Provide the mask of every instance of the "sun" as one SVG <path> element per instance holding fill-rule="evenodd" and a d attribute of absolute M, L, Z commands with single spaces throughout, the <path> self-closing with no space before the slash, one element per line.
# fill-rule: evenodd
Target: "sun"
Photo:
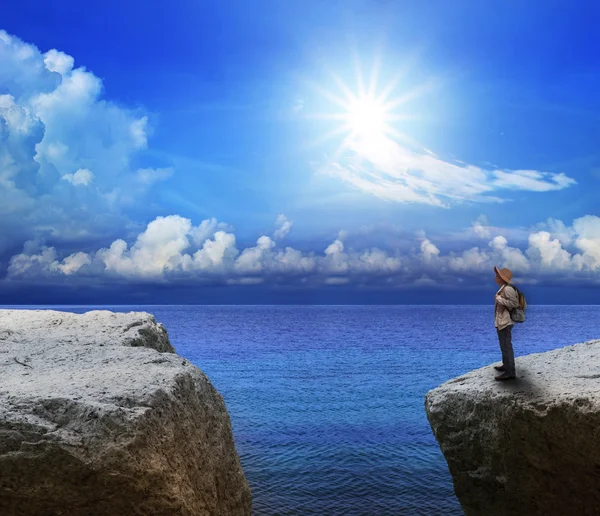
<path fill-rule="evenodd" d="M 388 118 L 390 118 L 390 114 L 383 103 L 369 97 L 353 98 L 349 104 L 345 116 L 347 127 L 353 134 L 360 137 L 377 138 L 384 136 L 388 131 Z"/>
<path fill-rule="evenodd" d="M 323 111 L 306 113 L 302 116 L 339 122 L 331 126 L 330 130 L 309 144 L 310 147 L 319 146 L 329 139 L 342 139 L 332 158 L 336 157 L 347 149 L 367 146 L 381 148 L 393 142 L 415 142 L 406 132 L 400 130 L 400 127 L 410 127 L 405 123 L 419 117 L 407 107 L 410 101 L 428 91 L 433 86 L 431 82 L 420 84 L 400 93 L 396 88 L 401 79 L 405 83 L 407 69 L 402 67 L 385 85 L 379 82 L 381 59 L 376 58 L 371 75 L 365 76 L 358 61 L 355 62 L 355 84 L 351 85 L 330 69 L 326 69 L 331 83 L 327 84 L 308 81 L 309 85 L 318 95 L 318 103 Z M 329 100 L 329 106 L 323 104 L 321 99 Z"/>

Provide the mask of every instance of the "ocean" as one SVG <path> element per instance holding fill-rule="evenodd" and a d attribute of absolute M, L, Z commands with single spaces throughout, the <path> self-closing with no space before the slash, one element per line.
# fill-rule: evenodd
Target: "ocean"
<path fill-rule="evenodd" d="M 426 418 L 423 399 L 427 391 L 470 370 L 490 365 L 499 362 L 501 357 L 493 322 L 493 304 L 486 306 L 302 306 L 292 305 L 270 306 L 36 306 L 2 308 L 49 308 L 80 313 L 94 309 L 150 312 L 165 325 L 176 351 L 202 369 L 223 396 L 231 417 L 235 443 L 253 496 L 253 515 L 334 515 L 462 515 L 445 461 Z M 515 326 L 512 337 L 517 358 L 600 337 L 600 306 L 529 306 L 526 323 Z"/>

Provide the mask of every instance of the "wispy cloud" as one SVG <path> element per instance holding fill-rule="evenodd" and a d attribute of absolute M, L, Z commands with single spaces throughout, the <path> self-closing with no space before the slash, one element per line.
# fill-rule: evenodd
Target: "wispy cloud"
<path fill-rule="evenodd" d="M 171 168 L 159 168 L 155 169 L 151 168 L 145 168 L 141 169 L 138 169 L 136 175 L 139 182 L 145 185 L 150 185 L 156 182 L 165 180 L 172 176 L 175 171 Z"/>
<path fill-rule="evenodd" d="M 542 172 L 531 170 L 508 170 L 486 169 L 465 163 L 445 161 L 428 150 L 414 150 L 387 137 L 355 138 L 345 141 L 343 153 L 326 163 L 318 165 L 317 171 L 336 177 L 359 190 L 386 200 L 404 203 L 419 203 L 442 207 L 448 207 L 455 202 L 503 202 L 507 200 L 496 195 L 507 190 L 516 190 L 542 192 L 564 189 L 577 183 L 563 173 Z"/>
<path fill-rule="evenodd" d="M 287 218 L 284 214 L 279 214 L 276 220 L 276 224 L 279 226 L 276 230 L 273 235 L 274 240 L 280 240 L 286 237 L 290 231 L 293 225 L 292 221 Z"/>
<path fill-rule="evenodd" d="M 567 176 L 563 173 L 558 173 L 540 172 L 532 170 L 521 170 L 505 171 L 495 170 L 491 172 L 494 179 L 491 184 L 499 189 L 529 190 L 527 191 L 544 192 L 554 190 L 560 190 L 576 184 L 575 180 Z"/>

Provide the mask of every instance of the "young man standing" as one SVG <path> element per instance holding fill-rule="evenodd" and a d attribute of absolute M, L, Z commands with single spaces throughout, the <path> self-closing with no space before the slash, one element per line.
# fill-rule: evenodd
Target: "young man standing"
<path fill-rule="evenodd" d="M 496 327 L 502 354 L 502 366 L 495 366 L 495 370 L 502 371 L 501 375 L 495 377 L 495 379 L 501 381 L 515 379 L 516 377 L 514 354 L 512 343 L 512 327 L 514 323 L 511 318 L 510 310 L 519 306 L 519 301 L 517 291 L 510 284 L 512 277 L 512 272 L 507 268 L 500 269 L 493 267 L 496 274 L 495 279 L 500 288 L 495 295 L 495 327 Z"/>

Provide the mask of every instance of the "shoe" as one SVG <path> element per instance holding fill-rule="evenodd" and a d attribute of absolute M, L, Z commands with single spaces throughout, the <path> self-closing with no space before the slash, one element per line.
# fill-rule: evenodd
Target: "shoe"
<path fill-rule="evenodd" d="M 503 365 L 501 366 L 494 366 L 494 368 L 498 371 L 505 371 L 505 369 Z"/>
<path fill-rule="evenodd" d="M 510 375 L 505 372 L 504 373 L 500 375 L 495 377 L 495 380 L 502 381 L 514 379 L 516 379 L 516 375 Z"/>

